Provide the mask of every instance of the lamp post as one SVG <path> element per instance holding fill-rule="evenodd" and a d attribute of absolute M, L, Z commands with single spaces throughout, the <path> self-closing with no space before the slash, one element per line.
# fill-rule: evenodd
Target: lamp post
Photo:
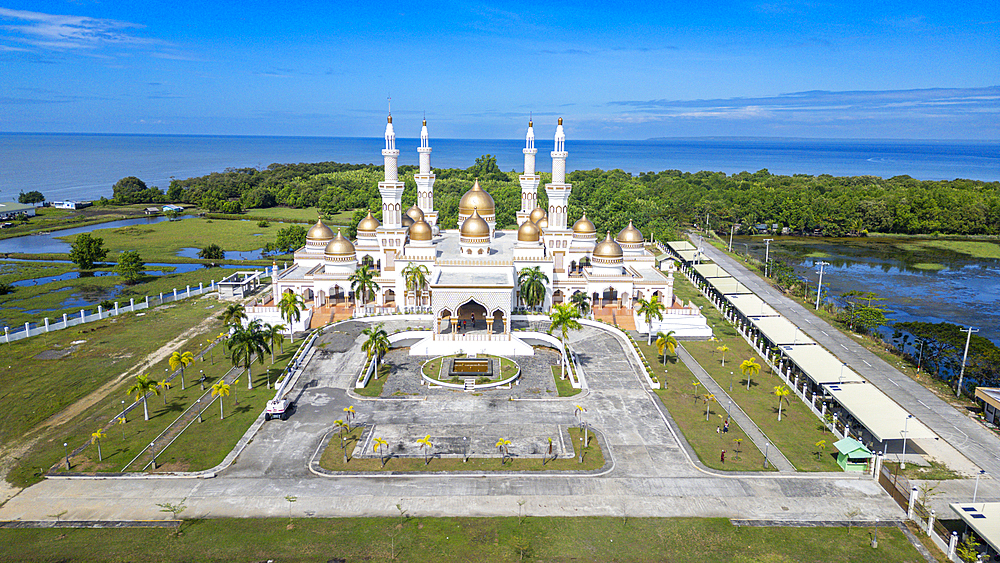
<path fill-rule="evenodd" d="M 68 449 L 68 443 L 64 441 L 64 447 L 66 455 L 66 466 L 68 472 L 71 468 Z"/>
<path fill-rule="evenodd" d="M 729 252 L 733 252 L 732 251 L 733 238 L 736 227 L 736 224 L 733 224 L 731 228 L 731 232 L 729 241 L 728 250 Z"/>
<path fill-rule="evenodd" d="M 979 473 L 976 475 L 976 480 L 972 502 L 975 504 L 978 491 L 978 487 L 980 476 L 986 474 L 985 470 L 981 469 Z"/>
<path fill-rule="evenodd" d="M 971 326 L 967 329 L 962 330 L 967 332 L 967 340 L 964 351 L 962 363 L 958 380 L 956 390 L 956 396 L 961 397 L 962 384 L 967 357 L 972 333 L 979 331 Z"/>
<path fill-rule="evenodd" d="M 769 252 L 769 244 L 775 239 L 763 239 L 763 243 L 764 241 L 766 246 L 765 253 L 765 277 L 768 277 Z"/>
<path fill-rule="evenodd" d="M 729 385 L 729 391 L 732 392 L 732 385 L 734 373 L 732 370 L 730 376 L 731 374 Z"/>
<path fill-rule="evenodd" d="M 817 263 L 820 269 L 818 273 L 819 273 L 819 277 L 817 289 L 817 296 L 815 305 L 815 309 L 818 310 L 820 303 L 822 280 L 825 269 L 825 266 L 830 265 L 830 263 L 823 261 Z"/>
<path fill-rule="evenodd" d="M 202 410 L 200 405 L 201 401 L 200 397 L 198 400 L 197 398 L 198 419 L 199 423 L 203 423 L 202 414 Z"/>
<path fill-rule="evenodd" d="M 900 469 L 905 470 L 906 468 L 905 464 L 906 444 L 907 427 L 909 419 L 913 418 L 913 414 L 909 414 L 904 420 L 902 451 L 900 463 Z"/>
<path fill-rule="evenodd" d="M 922 350 L 924 346 L 925 342 L 925 340 L 924 339 L 920 339 L 920 346 L 918 355 L 918 359 L 917 372 L 919 373 L 921 368 L 922 354 Z"/>
<path fill-rule="evenodd" d="M 152 461 L 151 463 L 153 471 L 157 469 L 156 460 L 156 458 L 155 443 L 151 442 L 150 445 L 150 449 L 152 453 Z"/>
<path fill-rule="evenodd" d="M 769 442 L 766 442 L 764 456 L 765 454 L 764 464 L 764 468 L 767 469 L 768 467 L 768 460 Z"/>
<path fill-rule="evenodd" d="M 122 405 L 122 418 L 126 420 L 124 421 L 127 422 L 127 412 L 125 409 L 125 401 L 123 400 L 121 401 Z"/>

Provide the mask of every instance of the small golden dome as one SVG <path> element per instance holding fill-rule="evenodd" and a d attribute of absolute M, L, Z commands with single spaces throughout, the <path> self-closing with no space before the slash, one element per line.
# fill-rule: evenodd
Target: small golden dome
<path fill-rule="evenodd" d="M 328 241 L 334 238 L 334 234 L 330 228 L 323 223 L 321 219 L 318 219 L 316 224 L 311 227 L 307 233 L 307 240 L 320 242 L 323 241 Z"/>
<path fill-rule="evenodd" d="M 359 232 L 375 232 L 378 227 L 380 226 L 380 222 L 374 217 L 370 211 L 369 211 L 367 216 L 358 223 L 357 230 Z M 332 237 L 332 231 L 331 233 L 331 239 Z"/>
<path fill-rule="evenodd" d="M 529 220 L 537 224 L 541 219 L 546 217 L 547 215 L 545 210 L 539 206 L 532 210 L 529 216 Z"/>
<path fill-rule="evenodd" d="M 459 213 L 463 215 L 471 215 L 474 210 L 482 210 L 485 215 L 495 215 L 495 204 L 493 199 L 488 193 L 481 189 L 478 178 L 471 189 L 462 196 L 459 205 Z"/>
<path fill-rule="evenodd" d="M 424 214 L 420 208 L 415 204 L 411 208 L 407 209 L 406 214 L 408 216 L 415 222 L 423 220 L 425 218 Z"/>
<path fill-rule="evenodd" d="M 644 241 L 642 233 L 634 227 L 632 221 L 630 220 L 629 225 L 617 234 L 616 240 L 621 243 L 643 243 Z"/>
<path fill-rule="evenodd" d="M 415 221 L 409 228 L 409 237 L 411 241 L 428 241 L 432 240 L 433 232 L 429 224 L 427 223 L 422 218 Z"/>
<path fill-rule="evenodd" d="M 537 227 L 543 231 L 548 228 L 548 224 L 547 217 L 542 217 L 536 224 Z"/>
<path fill-rule="evenodd" d="M 596 246 L 592 257 L 599 258 L 609 259 L 622 258 L 623 256 L 623 252 L 620 245 L 610 237 L 610 232 L 608 232 L 605 239 Z"/>
<path fill-rule="evenodd" d="M 573 226 L 573 230 L 575 234 L 596 234 L 596 226 L 587 218 L 585 213 L 578 221 L 576 221 Z"/>
<path fill-rule="evenodd" d="M 479 214 L 477 209 L 473 209 L 472 215 L 465 220 L 461 228 L 461 236 L 469 238 L 481 238 L 490 236 L 490 230 L 488 224 Z"/>
<path fill-rule="evenodd" d="M 517 240 L 521 242 L 538 242 L 541 234 L 541 229 L 531 221 L 524 221 L 518 230 L 517 236 Z"/>
<path fill-rule="evenodd" d="M 324 251 L 325 255 L 334 256 L 350 256 L 355 254 L 355 247 L 348 239 L 344 238 L 339 229 L 335 238 L 329 242 Z"/>
<path fill-rule="evenodd" d="M 413 225 L 415 221 L 409 215 L 405 214 L 403 214 L 401 219 L 401 223 L 402 227 L 407 228 Z"/>

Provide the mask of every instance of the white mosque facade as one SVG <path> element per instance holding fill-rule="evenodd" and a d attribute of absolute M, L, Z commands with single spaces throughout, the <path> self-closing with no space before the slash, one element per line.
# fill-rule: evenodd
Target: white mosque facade
<path fill-rule="evenodd" d="M 633 317 L 633 308 L 639 299 L 655 296 L 668 307 L 665 321 L 685 330 L 687 326 L 703 332 L 707 327 L 697 308 L 674 299 L 672 265 L 663 273 L 638 230 L 631 223 L 615 236 L 608 232 L 603 237 L 586 215 L 569 224 L 568 204 L 572 186 L 566 182 L 566 141 L 561 117 L 557 125 L 552 160 L 552 181 L 544 186 L 548 199 L 548 209 L 537 207 L 537 192 L 541 179 L 535 170 L 535 141 L 532 123 L 528 124 L 524 154 L 524 173 L 519 176 L 522 191 L 517 230 L 498 229 L 493 198 L 476 182 L 459 203 L 459 229 L 441 229 L 434 205 L 434 174 L 430 165 L 431 149 L 425 120 L 421 131 L 416 205 L 404 210 L 401 202 L 405 184 L 397 176 L 398 153 L 391 114 L 385 129 L 384 180 L 378 184 L 382 200 L 382 223 L 370 213 L 359 224 L 354 242 L 319 221 L 309 229 L 305 246 L 294 252 L 294 263 L 272 277 L 271 302 L 246 308 L 249 316 L 276 323 L 274 303 L 287 291 L 301 295 L 309 308 L 298 329 L 326 324 L 338 307 L 356 316 L 377 313 L 414 313 L 433 316 L 433 339 L 447 341 L 471 339 L 510 340 L 512 314 L 526 306 L 517 281 L 523 271 L 537 267 L 547 280 L 541 310 L 548 310 L 553 304 L 569 302 L 575 293 L 587 294 L 596 315 L 611 313 L 611 318 Z M 354 300 L 352 275 L 367 264 L 378 288 L 369 299 Z M 427 283 L 422 287 L 407 287 L 407 271 L 424 270 Z"/>

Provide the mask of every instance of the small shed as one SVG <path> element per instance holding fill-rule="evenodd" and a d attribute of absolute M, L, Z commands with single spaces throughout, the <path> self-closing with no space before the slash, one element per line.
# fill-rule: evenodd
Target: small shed
<path fill-rule="evenodd" d="M 834 445 L 838 452 L 837 462 L 844 471 L 853 471 L 862 472 L 867 470 L 868 460 L 872 457 L 872 453 L 866 446 L 854 439 L 849 437 L 837 441 Z"/>
<path fill-rule="evenodd" d="M 144 209 L 144 213 L 147 215 L 155 215 L 160 213 L 160 209 L 156 207 L 148 207 Z"/>

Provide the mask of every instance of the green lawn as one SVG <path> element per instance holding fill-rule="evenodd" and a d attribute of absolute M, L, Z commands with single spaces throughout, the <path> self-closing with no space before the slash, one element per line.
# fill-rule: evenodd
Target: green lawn
<path fill-rule="evenodd" d="M 558 395 L 558 396 L 563 397 L 574 396 L 582 392 L 582 389 L 573 388 L 572 384 L 567 377 L 567 379 L 562 378 L 562 365 L 553 365 L 551 369 Z"/>
<path fill-rule="evenodd" d="M 734 527 L 727 519 L 587 517 L 583 518 L 519 516 L 514 508 L 507 518 L 451 518 L 401 517 L 338 519 L 305 519 L 292 503 L 292 519 L 210 519 L 185 521 L 180 531 L 158 529 L 2 529 L 0 535 L 4 547 L 0 560 L 25 562 L 80 561 L 278 561 L 282 563 L 344 561 L 456 562 L 487 561 L 494 563 L 525 560 L 554 562 L 593 561 L 704 563 L 796 562 L 913 563 L 924 560 L 898 528 L 879 527 L 877 551 L 869 546 L 871 528 L 776 528 Z M 401 507 L 404 512 L 424 510 L 419 500 L 402 500 Z"/>
<path fill-rule="evenodd" d="M 604 464 L 603 454 L 593 431 L 588 431 L 590 445 L 583 447 L 583 430 L 579 428 L 568 428 L 574 447 L 574 459 L 557 459 L 544 462 L 539 458 L 507 458 L 502 465 L 500 457 L 492 458 L 471 457 L 467 462 L 460 458 L 436 458 L 432 448 L 429 464 L 425 464 L 425 458 L 408 458 L 390 457 L 383 468 L 381 459 L 367 458 L 352 458 L 353 452 L 362 432 L 362 428 L 356 428 L 345 436 L 344 443 L 348 457 L 348 463 L 344 464 L 340 434 L 334 434 L 323 453 L 320 462 L 321 467 L 331 471 L 388 471 L 403 472 L 496 471 L 553 471 L 592 470 L 601 468 Z M 515 437 L 509 437 L 512 443 L 509 447 L 512 454 L 516 454 L 518 445 Z M 583 451 L 583 463 L 578 463 L 581 447 Z"/>
<path fill-rule="evenodd" d="M 10 238 L 27 234 L 87 226 L 116 220 L 143 217 L 145 205 L 138 204 L 125 206 L 109 206 L 105 207 L 95 206 L 76 211 L 56 209 L 49 207 L 41 207 L 36 209 L 36 216 L 25 223 L 14 222 L 14 227 L 0 230 L 0 239 Z"/>
<path fill-rule="evenodd" d="M 7 415 L 0 420 L 0 443 L 13 444 L 25 439 L 38 439 L 34 446 L 22 457 L 7 477 L 13 483 L 23 485 L 36 481 L 44 471 L 58 462 L 64 455 L 63 441 L 75 447 L 90 439 L 90 434 L 102 426 L 122 408 L 122 400 L 131 402 L 124 391 L 131 382 L 114 383 L 117 378 L 167 342 L 209 317 L 222 312 L 218 302 L 194 298 L 144 311 L 141 317 L 133 313 L 46 334 L 0 346 L 0 365 L 12 367 L 0 370 L 0 388 L 9 390 L 0 396 L 0 406 Z M 108 384 L 91 406 L 69 416 L 60 426 L 40 429 L 40 424 Z M 208 338 L 219 334 L 220 322 L 213 321 L 178 349 L 197 353 Z M 168 364 L 164 358 L 143 371 L 158 380 Z M 132 414 L 126 427 L 130 433 L 141 424 Z M 149 404 L 152 416 L 162 405 L 157 398 Z M 121 440 L 118 427 L 109 432 L 108 440 Z M 189 372 L 204 369 L 200 362 L 188 368 Z M 221 365 L 221 355 L 216 351 L 215 360 Z M 177 387 L 168 393 L 179 391 L 179 380 Z"/>

